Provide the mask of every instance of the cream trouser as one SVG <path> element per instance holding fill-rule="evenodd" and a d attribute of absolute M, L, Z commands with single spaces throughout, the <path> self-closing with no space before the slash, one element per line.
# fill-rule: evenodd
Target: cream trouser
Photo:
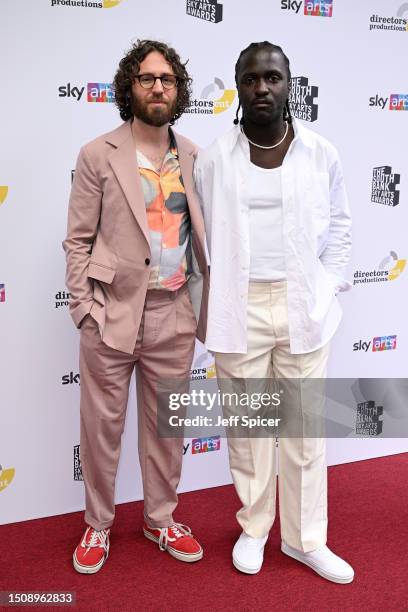
<path fill-rule="evenodd" d="M 307 354 L 290 354 L 287 309 L 286 282 L 250 283 L 248 303 L 248 354 L 216 353 L 215 360 L 220 389 L 223 390 L 223 379 L 234 378 L 256 379 L 267 378 L 294 379 L 303 378 L 325 379 L 329 349 L 328 345 Z M 325 544 L 327 532 L 327 487 L 326 446 L 324 437 L 302 437 L 280 437 L 278 449 L 279 475 L 279 504 L 282 539 L 289 545 L 304 552 L 309 552 Z M 275 437 L 256 438 L 252 437 L 238 438 L 228 437 L 228 446 L 231 472 L 236 489 L 243 506 L 237 513 L 237 520 L 246 534 L 258 538 L 267 535 L 275 519 L 276 507 L 276 452 Z M 299 412 L 301 419 L 307 408 L 300 400 Z"/>

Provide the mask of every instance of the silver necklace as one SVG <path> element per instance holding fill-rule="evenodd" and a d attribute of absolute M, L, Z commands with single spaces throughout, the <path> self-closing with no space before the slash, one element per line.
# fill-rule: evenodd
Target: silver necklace
<path fill-rule="evenodd" d="M 249 143 L 256 147 L 261 149 L 268 150 L 278 147 L 285 139 L 288 133 L 289 125 L 288 121 L 287 123 L 286 121 L 286 127 L 285 132 L 281 140 L 275 144 L 270 146 L 263 146 L 253 142 L 248 137 L 245 133 L 242 126 L 242 124 L 240 128 L 241 132 L 247 139 Z"/>

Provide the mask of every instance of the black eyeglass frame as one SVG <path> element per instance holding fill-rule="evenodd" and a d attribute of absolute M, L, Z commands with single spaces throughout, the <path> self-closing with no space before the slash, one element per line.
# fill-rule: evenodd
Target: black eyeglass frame
<path fill-rule="evenodd" d="M 159 76 L 155 76 L 150 73 L 141 74 L 135 75 L 134 79 L 137 79 L 140 85 L 144 89 L 152 89 L 155 85 L 157 79 L 159 79 L 163 88 L 163 89 L 170 90 L 179 85 L 184 79 L 175 75 L 170 75 L 168 74 Z M 154 80 L 151 86 L 144 86 L 141 82 L 141 77 L 150 77 Z M 170 77 L 172 80 L 174 77 L 175 81 L 170 87 L 164 85 L 163 79 L 167 79 Z"/>

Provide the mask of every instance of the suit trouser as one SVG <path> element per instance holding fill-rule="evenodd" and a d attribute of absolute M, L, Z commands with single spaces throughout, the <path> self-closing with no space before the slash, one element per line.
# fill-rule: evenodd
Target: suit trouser
<path fill-rule="evenodd" d="M 329 349 L 328 345 L 307 354 L 290 354 L 286 291 L 286 282 L 272 283 L 250 283 L 248 302 L 248 354 L 216 353 L 215 360 L 219 387 L 223 388 L 222 378 L 264 379 L 269 378 L 292 379 L 325 379 Z M 326 544 L 327 528 L 327 470 L 325 437 L 301 437 L 280 437 L 278 446 L 280 519 L 282 539 L 292 547 L 307 552 Z M 228 437 L 230 466 L 234 483 L 243 506 L 237 513 L 237 520 L 245 532 L 251 537 L 263 537 L 268 533 L 275 519 L 276 505 L 276 456 L 275 437 Z M 310 407 L 305 404 L 301 393 L 298 409 L 301 420 Z"/>
<path fill-rule="evenodd" d="M 172 513 L 177 504 L 176 489 L 181 475 L 183 438 L 159 438 L 157 434 L 157 408 L 156 383 L 162 379 L 188 379 L 194 352 L 196 327 L 196 322 L 187 287 L 175 292 L 160 290 L 148 291 L 136 345 L 132 355 L 113 349 L 102 342 L 97 323 L 88 315 L 81 326 L 80 355 L 81 400 L 80 405 L 81 418 L 80 455 L 85 488 L 86 522 L 97 530 L 110 527 L 113 522 L 115 511 L 115 482 L 126 413 L 130 381 L 134 366 L 136 371 L 138 422 L 138 446 L 143 485 L 145 519 L 151 527 L 165 527 L 174 523 Z"/>

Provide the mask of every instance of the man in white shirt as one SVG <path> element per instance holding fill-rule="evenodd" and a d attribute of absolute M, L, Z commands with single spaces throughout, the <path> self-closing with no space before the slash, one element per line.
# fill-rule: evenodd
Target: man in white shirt
<path fill-rule="evenodd" d="M 351 222 L 340 162 L 335 148 L 321 136 L 307 129 L 291 116 L 288 101 L 291 79 L 289 61 L 280 47 L 265 41 L 252 44 L 241 53 L 235 71 L 239 102 L 234 128 L 198 154 L 195 167 L 196 185 L 203 207 L 211 265 L 211 276 L 206 346 L 215 353 L 216 369 L 222 387 L 222 379 L 268 379 L 323 379 L 326 375 L 329 343 L 341 320 L 341 309 L 335 294 L 352 286 L 344 277 L 351 246 Z M 327 525 L 327 473 L 324 437 L 280 437 L 279 448 L 279 488 L 282 552 L 306 564 L 326 579 L 341 583 L 352 582 L 354 575 L 353 568 L 326 547 Z M 243 530 L 233 550 L 233 564 L 244 573 L 256 573 L 261 569 L 265 544 L 275 517 L 276 478 L 274 436 L 237 438 L 231 436 L 228 440 L 231 473 L 243 506 L 236 516 Z M 298 408 L 302 417 L 308 410 L 302 399 Z M 242 119 L 237 120 L 242 107 Z"/>

